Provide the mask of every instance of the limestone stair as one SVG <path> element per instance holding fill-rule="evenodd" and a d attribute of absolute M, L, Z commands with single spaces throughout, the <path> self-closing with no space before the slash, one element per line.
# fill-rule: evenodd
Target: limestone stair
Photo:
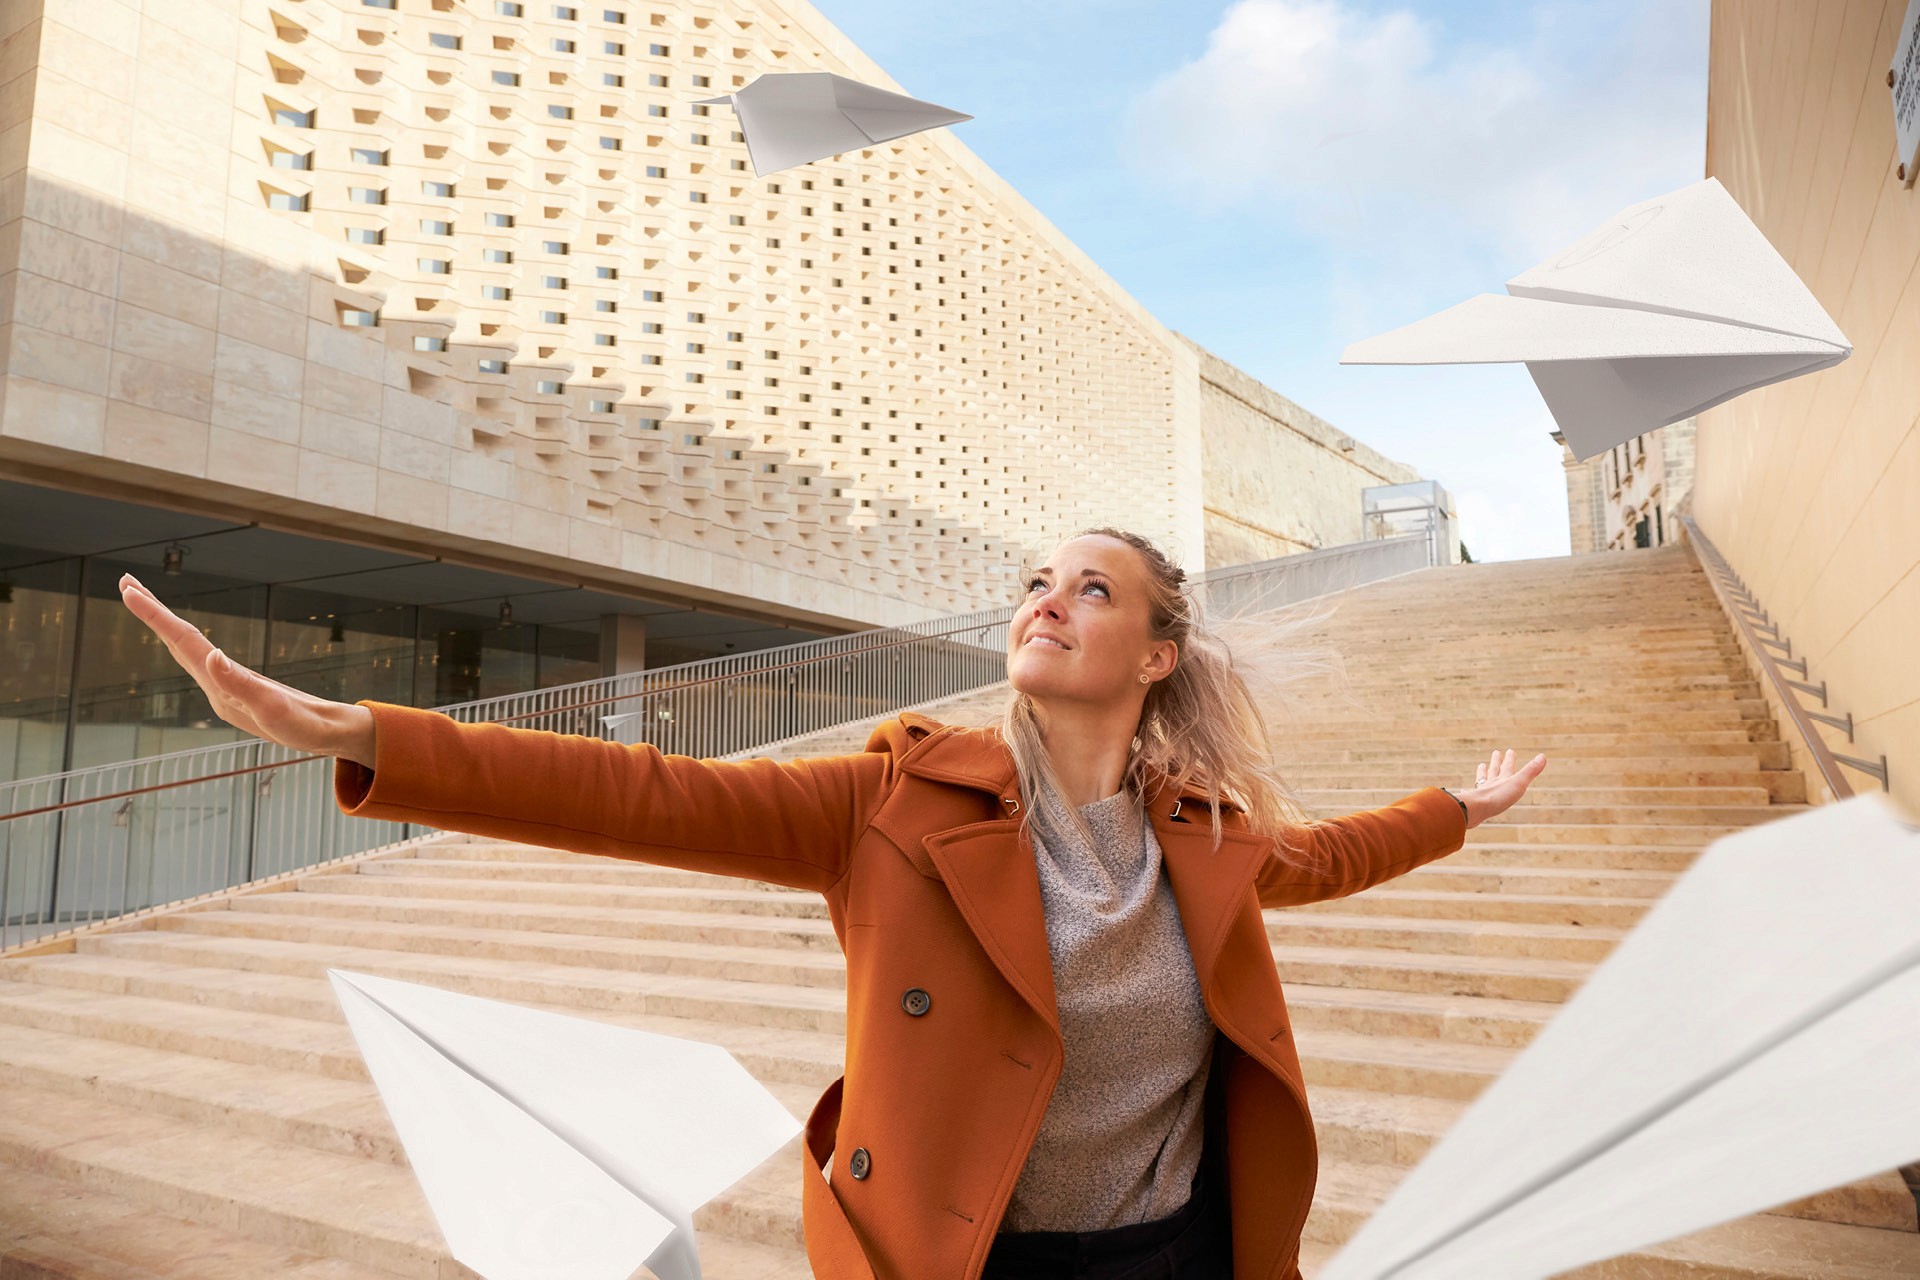
<path fill-rule="evenodd" d="M 724 1044 L 798 1116 L 841 1071 L 845 972 L 820 899 L 770 886 L 453 835 L 387 855 L 77 938 L 71 949 L 0 960 L 0 1275 L 46 1278 L 290 1276 L 302 1279 L 470 1278 L 444 1247 L 324 978 L 326 967 L 355 969 Z M 1319 1130 L 1321 1178 L 1302 1257 L 1309 1280 L 1710 840 L 1803 808 L 1806 796 L 1690 551 L 1678 546 L 1640 553 L 1427 570 L 1353 592 L 1315 632 L 1344 651 L 1353 693 L 1304 688 L 1280 744 L 1290 779 L 1315 817 L 1379 806 L 1429 783 L 1470 784 L 1474 762 L 1496 746 L 1549 753 L 1549 768 L 1521 807 L 1473 831 L 1464 850 L 1361 896 L 1268 915 L 1269 939 L 1288 994 Z M 1716 1280 L 1847 1280 L 1920 1275 L 1914 1199 L 1891 1173 L 1580 1271 L 1586 1277 Z M 716 1280 L 804 1277 L 796 1141 L 696 1217 L 706 1274 Z M 768 748 L 781 759 L 861 750 L 872 721 Z M 1008 695 L 1003 685 L 921 708 L 937 720 L 989 723 Z"/>

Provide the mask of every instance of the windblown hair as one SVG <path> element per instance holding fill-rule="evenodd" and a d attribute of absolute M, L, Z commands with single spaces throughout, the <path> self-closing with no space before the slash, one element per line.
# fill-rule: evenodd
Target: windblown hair
<path fill-rule="evenodd" d="M 1311 823 L 1296 793 L 1281 775 L 1264 707 L 1295 717 L 1294 686 L 1315 676 L 1332 676 L 1337 697 L 1353 703 L 1340 655 L 1329 647 L 1307 648 L 1300 638 L 1331 616 L 1338 604 L 1323 595 L 1307 609 L 1263 609 L 1258 598 L 1239 601 L 1230 616 L 1213 619 L 1200 588 L 1151 541 L 1128 531 L 1102 525 L 1063 537 L 1105 535 L 1128 543 L 1140 557 L 1148 576 L 1151 640 L 1172 640 L 1178 649 L 1173 672 L 1149 685 L 1121 786 L 1142 804 L 1163 778 L 1170 778 L 1175 792 L 1196 787 L 1216 803 L 1210 808 L 1213 849 L 1221 844 L 1223 808 L 1236 813 L 1234 828 L 1276 838 L 1279 855 L 1297 863 L 1306 847 L 1300 830 Z M 1012 753 L 1022 797 L 1059 797 L 1062 789 L 1044 740 L 1044 712 L 1029 695 L 1015 690 L 995 726 Z M 1053 803 L 1041 824 L 1064 818 L 1089 842 L 1093 837 L 1083 815 L 1071 804 Z M 1021 828 L 1028 831 L 1039 804 L 1022 805 Z M 1030 556 L 1022 560 L 1020 583 L 1030 582 Z"/>

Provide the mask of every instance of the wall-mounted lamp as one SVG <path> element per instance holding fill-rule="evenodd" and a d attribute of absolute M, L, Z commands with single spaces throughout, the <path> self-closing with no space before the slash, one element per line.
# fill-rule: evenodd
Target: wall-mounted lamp
<path fill-rule="evenodd" d="M 191 552 L 191 547 L 176 543 L 168 546 L 164 551 L 162 570 L 164 575 L 179 576 L 182 572 L 183 557 Z"/>

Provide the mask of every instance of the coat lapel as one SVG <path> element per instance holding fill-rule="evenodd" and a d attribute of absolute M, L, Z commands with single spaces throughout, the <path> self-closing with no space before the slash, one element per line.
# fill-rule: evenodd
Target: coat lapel
<path fill-rule="evenodd" d="M 1030 840 L 1018 835 L 1020 798 L 1011 754 L 993 731 L 942 725 L 901 757 L 901 768 L 908 773 L 989 793 L 1002 816 L 927 835 L 924 846 L 965 920 L 1004 977 L 1058 1034 L 1058 1018 L 1043 904 Z M 1225 827 L 1218 850 L 1213 849 L 1206 799 L 1194 793 L 1178 796 L 1164 785 L 1147 806 L 1202 990 L 1214 1005 L 1214 968 L 1222 944 L 1273 841 Z M 935 724 L 909 712 L 902 717 Z M 1182 816 L 1172 815 L 1177 798 Z"/>

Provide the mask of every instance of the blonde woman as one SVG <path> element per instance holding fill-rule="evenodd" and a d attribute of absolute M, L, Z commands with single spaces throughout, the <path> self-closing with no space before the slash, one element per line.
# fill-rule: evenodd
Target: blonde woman
<path fill-rule="evenodd" d="M 1070 537 L 1029 574 L 1009 631 L 1010 702 L 998 726 L 965 729 L 906 712 L 878 726 L 861 753 L 789 761 L 697 759 L 580 736 L 455 721 L 436 712 L 367 700 L 350 705 L 314 698 L 232 665 L 129 578 L 122 593 L 236 728 L 293 748 L 336 756 L 336 800 L 343 812 L 769 882 L 823 893 L 847 964 L 847 1063 L 808 1119 L 801 1173 L 806 1252 L 826 1280 L 1219 1280 L 1292 1280 L 1317 1172 L 1313 1125 L 1261 911 L 1356 893 L 1460 848 L 1467 830 L 1515 804 L 1546 763 L 1496 751 L 1458 795 L 1430 785 L 1383 809 L 1308 822 L 1277 773 L 1248 674 L 1204 621 L 1180 571 L 1145 538 L 1106 527 Z"/>

